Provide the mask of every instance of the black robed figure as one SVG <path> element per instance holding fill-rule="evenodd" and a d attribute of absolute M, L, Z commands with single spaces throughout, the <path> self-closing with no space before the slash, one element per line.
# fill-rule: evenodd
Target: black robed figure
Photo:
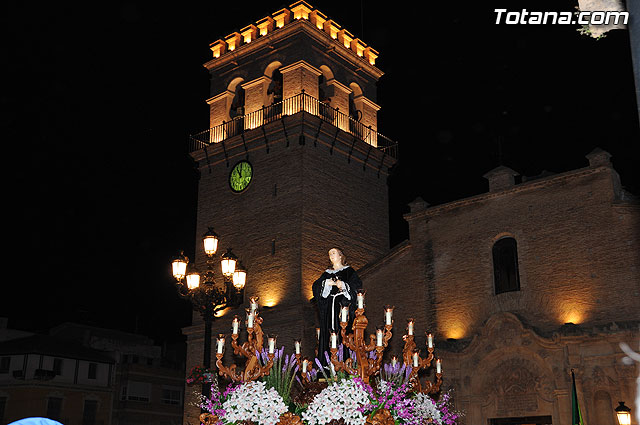
<path fill-rule="evenodd" d="M 328 251 L 332 267 L 326 270 L 313 284 L 313 294 L 317 304 L 320 324 L 320 329 L 317 355 L 322 364 L 326 364 L 325 352 L 330 355 L 330 338 L 331 332 L 336 332 L 340 342 L 340 313 L 342 306 L 349 306 L 349 321 L 347 329 L 350 331 L 355 316 L 356 296 L 358 290 L 362 288 L 362 283 L 355 270 L 350 266 L 346 264 L 346 257 L 340 249 L 334 247 Z"/>

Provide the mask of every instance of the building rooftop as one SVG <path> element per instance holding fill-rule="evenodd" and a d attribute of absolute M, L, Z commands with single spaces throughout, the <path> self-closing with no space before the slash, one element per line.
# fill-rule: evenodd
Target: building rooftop
<path fill-rule="evenodd" d="M 31 336 L 11 340 L 0 343 L 0 355 L 37 354 L 74 359 L 86 360 L 107 363 L 115 363 L 114 359 L 107 355 L 103 352 L 86 347 L 79 343 L 46 335 L 36 334 Z"/>

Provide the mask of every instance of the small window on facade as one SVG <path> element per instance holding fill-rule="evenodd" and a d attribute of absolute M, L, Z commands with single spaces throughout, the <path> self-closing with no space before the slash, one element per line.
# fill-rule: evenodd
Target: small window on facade
<path fill-rule="evenodd" d="M 161 401 L 163 404 L 178 405 L 182 405 L 182 393 L 181 389 L 177 388 L 166 387 L 162 389 L 162 397 Z"/>
<path fill-rule="evenodd" d="M 507 237 L 499 240 L 495 243 L 492 250 L 494 273 L 495 294 L 520 290 L 519 274 L 518 269 L 517 242 L 514 238 Z"/>
<path fill-rule="evenodd" d="M 97 411 L 97 401 L 93 400 L 85 400 L 84 403 L 83 416 L 82 421 L 82 425 L 95 425 L 96 421 Z"/>
<path fill-rule="evenodd" d="M 62 373 L 62 371 L 63 359 L 58 358 L 54 358 L 53 365 L 53 371 L 55 375 L 61 375 Z"/>
<path fill-rule="evenodd" d="M 0 373 L 8 373 L 9 371 L 11 361 L 11 357 L 3 357 L 1 358 L 0 359 Z"/>
<path fill-rule="evenodd" d="M 61 397 L 49 397 L 47 401 L 47 415 L 46 413 L 47 418 L 55 420 L 59 420 L 61 415 L 62 399 Z"/>
<path fill-rule="evenodd" d="M 134 381 L 129 381 L 122 387 L 121 394 L 121 400 L 148 402 L 150 401 L 151 388 L 151 384 L 149 383 Z"/>
<path fill-rule="evenodd" d="M 89 364 L 88 373 L 88 379 L 96 379 L 97 375 L 97 364 L 95 363 L 91 363 Z"/>

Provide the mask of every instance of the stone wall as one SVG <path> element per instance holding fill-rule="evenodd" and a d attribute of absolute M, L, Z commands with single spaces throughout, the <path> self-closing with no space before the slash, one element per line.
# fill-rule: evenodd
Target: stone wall
<path fill-rule="evenodd" d="M 406 319 L 416 318 L 416 343 L 425 351 L 425 330 L 436 333 L 436 355 L 443 359 L 444 389 L 454 388 L 457 407 L 467 412 L 464 424 L 486 424 L 489 418 L 551 416 L 554 424 L 566 424 L 570 414 L 570 371 L 574 368 L 582 412 L 587 424 L 611 423 L 618 399 L 633 405 L 633 383 L 638 374 L 637 365 L 624 366 L 619 343 L 626 342 L 637 347 L 640 318 L 640 205 L 624 190 L 606 152 L 597 150 L 588 155 L 589 166 L 562 174 L 530 179 L 516 185 L 513 170 L 502 167 L 486 174 L 491 189 L 488 193 L 433 207 L 419 199 L 410 205 L 411 211 L 407 216 L 411 239 L 360 271 L 367 293 L 367 314 L 375 318 L 385 302 L 397 305 L 390 353 L 400 355 Z M 492 245 L 505 235 L 517 240 L 520 290 L 494 295 Z"/>

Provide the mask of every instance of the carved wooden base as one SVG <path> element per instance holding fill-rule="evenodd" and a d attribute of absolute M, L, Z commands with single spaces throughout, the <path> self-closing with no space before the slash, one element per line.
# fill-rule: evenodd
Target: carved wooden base
<path fill-rule="evenodd" d="M 379 410 L 373 415 L 367 418 L 365 425 L 395 425 L 395 421 L 389 410 L 383 408 Z"/>
<path fill-rule="evenodd" d="M 214 415 L 210 413 L 201 413 L 199 417 L 201 424 L 208 425 L 215 425 L 219 420 L 218 416 Z"/>

